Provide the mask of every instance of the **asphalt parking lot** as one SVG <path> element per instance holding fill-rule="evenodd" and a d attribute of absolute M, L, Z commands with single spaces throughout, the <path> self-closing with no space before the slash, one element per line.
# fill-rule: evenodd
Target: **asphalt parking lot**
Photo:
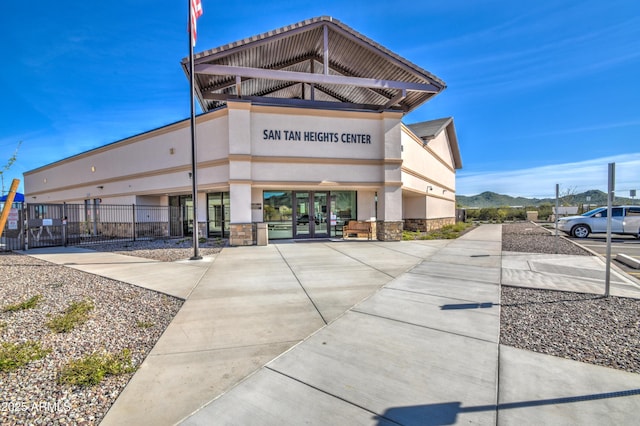
<path fill-rule="evenodd" d="M 615 257 L 619 252 L 640 260 L 640 240 L 633 236 L 621 235 L 614 235 L 612 238 L 611 250 L 613 262 L 619 267 L 633 277 L 640 279 L 640 270 L 631 268 L 619 262 L 615 261 Z M 568 237 L 583 246 L 605 257 L 606 253 L 606 234 L 590 234 L 589 237 L 581 239 L 580 238 Z"/>

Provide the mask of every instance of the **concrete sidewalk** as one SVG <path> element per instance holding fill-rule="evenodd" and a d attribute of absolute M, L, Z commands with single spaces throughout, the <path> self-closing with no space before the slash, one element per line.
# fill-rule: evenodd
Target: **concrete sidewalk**
<path fill-rule="evenodd" d="M 68 247 L 58 247 L 31 249 L 22 253 L 54 263 L 70 267 L 78 270 L 124 282 L 170 295 L 183 299 L 187 299 L 210 265 L 213 258 L 208 258 L 195 262 L 176 262 L 170 263 L 107 252 L 97 252 L 92 250 L 70 246 Z"/>
<path fill-rule="evenodd" d="M 185 304 L 104 419 L 102 424 L 338 424 L 410 424 L 443 425 L 460 423 L 517 425 L 526 424 L 634 424 L 640 404 L 640 375 L 529 352 L 499 345 L 499 287 L 504 284 L 578 291 L 596 291 L 605 266 L 598 258 L 512 253 L 501 253 L 501 225 L 483 225 L 455 241 L 284 243 L 260 247 L 226 248 L 213 258 L 197 262 L 162 263 L 105 253 L 37 254 L 47 260 L 187 298 Z M 620 273 L 612 279 L 612 294 L 640 296 L 639 286 Z M 138 274 L 154 275 L 152 280 Z"/>
<path fill-rule="evenodd" d="M 533 269 L 518 282 L 513 271 L 526 271 L 522 264 L 508 263 L 504 269 L 501 256 L 501 227 L 485 226 L 447 244 L 339 318 L 185 420 L 186 425 L 225 424 L 414 424 L 445 425 L 458 423 L 485 424 L 630 424 L 636 421 L 635 409 L 640 408 L 640 379 L 637 375 L 506 347 L 499 347 L 499 286 L 502 274 L 511 277 L 511 284 L 533 283 L 542 287 L 556 281 L 555 289 L 570 276 L 575 281 L 583 279 L 597 269 L 598 261 L 584 265 L 585 258 L 569 257 L 559 262 L 558 257 L 544 258 L 534 256 Z M 615 276 L 613 292 L 638 292 L 637 288 L 621 276 Z"/>

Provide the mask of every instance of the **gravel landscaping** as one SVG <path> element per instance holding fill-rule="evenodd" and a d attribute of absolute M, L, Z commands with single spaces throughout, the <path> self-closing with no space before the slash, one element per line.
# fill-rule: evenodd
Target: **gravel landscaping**
<path fill-rule="evenodd" d="M 168 262 L 188 259 L 193 256 L 194 251 L 191 239 L 168 239 L 166 240 L 141 240 L 133 242 L 115 242 L 100 244 L 94 244 L 82 247 L 98 251 L 105 251 L 138 257 Z M 218 253 L 226 244 L 228 240 L 222 239 L 208 239 L 198 244 L 200 256 L 209 256 Z"/>
<path fill-rule="evenodd" d="M 521 288 L 502 286 L 501 297 L 501 314 L 500 343 L 523 349 L 636 373 L 640 373 L 640 300 L 613 296 L 608 298 L 591 294 Z M 566 239 L 561 239 L 556 243 L 553 235 L 547 230 L 529 223 L 503 225 L 503 250 L 536 253 L 555 253 L 577 255 L 591 255 Z"/>
<path fill-rule="evenodd" d="M 0 342 L 15 344 L 39 342 L 42 348 L 50 351 L 44 358 L 31 361 L 25 366 L 15 369 L 5 369 L 0 358 L 0 424 L 98 424 L 132 376 L 133 372 L 116 375 L 107 375 L 98 385 L 84 386 L 57 383 L 63 368 L 71 362 L 95 354 L 117 356 L 124 350 L 130 351 L 131 365 L 134 369 L 140 365 L 180 308 L 183 302 L 175 298 L 120 282 L 86 273 L 15 253 L 0 253 Z M 98 251 L 105 251 L 168 262 L 187 259 L 194 254 L 191 238 L 96 244 L 82 247 Z M 56 333 L 47 326 L 51 319 L 59 315 L 73 303 L 87 301 L 95 308 L 90 311 L 88 320 L 65 333 Z M 199 255 L 210 256 L 220 252 L 227 242 L 223 239 L 209 239 L 199 244 Z M 4 310 L 8 307 L 16 306 L 32 298 L 38 298 L 36 306 L 29 309 Z"/>
<path fill-rule="evenodd" d="M 539 225 L 529 222 L 521 222 L 523 223 L 502 224 L 502 250 L 518 252 L 575 255 L 593 255 L 585 250 L 563 237 L 563 232 L 557 238 L 555 233 Z"/>
<path fill-rule="evenodd" d="M 0 253 L 0 342 L 5 343 L 41 342 L 41 347 L 50 351 L 44 358 L 35 360 L 22 367 L 10 370 L 0 369 L 0 424 L 74 424 L 97 424 L 115 400 L 133 374 L 109 375 L 98 385 L 86 386 L 58 384 L 56 380 L 60 375 L 60 371 L 71 361 L 93 354 L 119 354 L 126 349 L 130 351 L 132 367 L 139 366 L 182 305 L 181 300 L 127 284 L 85 273 L 19 254 Z M 86 322 L 77 324 L 71 331 L 60 333 L 52 331 L 46 324 L 60 315 L 72 302 L 89 301 L 93 307 Z M 18 304 L 39 295 L 39 300 L 34 308 L 5 311 L 7 307 Z"/>

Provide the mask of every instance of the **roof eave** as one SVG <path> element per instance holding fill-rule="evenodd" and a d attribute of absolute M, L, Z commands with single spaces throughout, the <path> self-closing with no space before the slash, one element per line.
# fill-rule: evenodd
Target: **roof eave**
<path fill-rule="evenodd" d="M 198 81 L 197 75 L 236 76 L 236 86 L 239 93 L 242 82 L 254 79 L 260 79 L 280 81 L 284 80 L 304 84 L 330 84 L 364 88 L 387 97 L 387 101 L 383 100 L 375 109 L 381 111 L 399 107 L 407 112 L 415 109 L 446 88 L 446 84 L 434 75 L 394 53 L 332 17 L 322 16 L 307 20 L 195 54 L 196 94 L 204 112 L 213 106 L 226 101 L 219 96 L 226 94 L 216 89 L 216 103 L 212 103 Z M 327 57 L 325 52 L 325 68 L 323 73 L 301 72 L 255 67 L 236 67 L 219 63 L 227 56 L 240 54 L 247 49 L 252 49 L 264 44 L 316 29 L 320 26 L 324 27 L 326 53 L 327 35 L 328 31 L 374 53 L 384 62 L 391 64 L 400 73 L 400 78 L 361 78 L 356 74 L 366 75 L 366 71 L 352 75 L 337 75 L 333 67 L 341 63 L 333 63 L 331 75 L 327 71 Z M 422 92 L 429 92 L 424 96 L 411 96 L 406 100 L 406 90 Z M 181 63 L 185 75 L 189 77 L 189 61 L 186 57 Z M 225 92 L 233 99 L 233 89 Z M 389 97 L 389 92 L 396 93 Z M 347 97 L 345 101 L 354 100 Z M 247 95 L 252 96 L 251 90 Z"/>
<path fill-rule="evenodd" d="M 462 163 L 461 155 L 456 131 L 455 130 L 453 122 L 453 119 L 451 119 L 446 127 L 447 135 L 450 145 L 454 162 L 454 169 L 462 169 L 463 166 Z"/>

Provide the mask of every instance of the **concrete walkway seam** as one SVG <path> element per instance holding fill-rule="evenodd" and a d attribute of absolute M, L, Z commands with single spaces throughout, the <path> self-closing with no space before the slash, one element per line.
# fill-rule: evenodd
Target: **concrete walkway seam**
<path fill-rule="evenodd" d="M 298 283 L 300 287 L 304 292 L 306 296 L 309 300 L 326 326 L 328 323 L 326 319 L 325 319 L 320 310 L 313 299 L 312 299 L 307 290 L 302 283 L 300 279 L 293 269 L 288 261 L 277 246 L 275 246 L 278 253 L 293 275 Z"/>

